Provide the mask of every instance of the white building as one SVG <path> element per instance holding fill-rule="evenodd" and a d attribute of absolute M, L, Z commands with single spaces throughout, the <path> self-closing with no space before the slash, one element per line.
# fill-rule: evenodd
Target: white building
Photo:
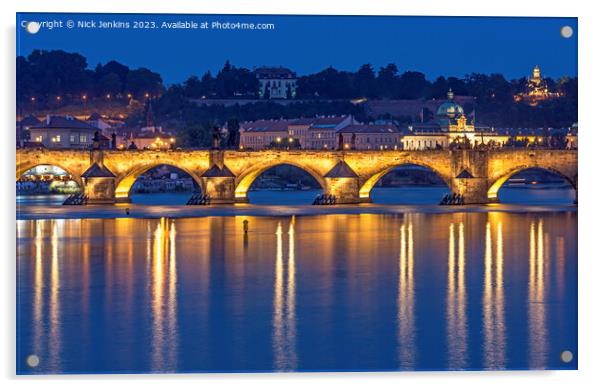
<path fill-rule="evenodd" d="M 258 93 L 260 98 L 265 99 L 288 99 L 295 98 L 297 86 L 297 78 L 296 73 L 292 72 L 290 69 L 282 67 L 261 67 L 254 71 L 255 75 L 259 82 L 259 88 Z"/>
<path fill-rule="evenodd" d="M 402 137 L 403 149 L 410 150 L 417 150 L 447 148 L 456 144 L 464 143 L 468 144 L 472 147 L 483 144 L 493 146 L 502 146 L 506 144 L 510 136 L 507 134 L 500 134 L 491 127 L 476 126 L 474 120 L 470 123 L 465 115 L 462 106 L 455 102 L 453 93 L 450 89 L 448 93 L 448 100 L 438 107 L 434 120 L 424 123 L 416 123 L 409 126 L 408 132 Z"/>
<path fill-rule="evenodd" d="M 41 144 L 48 148 L 88 148 L 92 145 L 94 134 L 100 130 L 83 121 L 77 119 L 72 116 L 54 116 L 48 115 L 40 124 L 34 125 L 29 128 L 30 136 L 30 141 Z"/>

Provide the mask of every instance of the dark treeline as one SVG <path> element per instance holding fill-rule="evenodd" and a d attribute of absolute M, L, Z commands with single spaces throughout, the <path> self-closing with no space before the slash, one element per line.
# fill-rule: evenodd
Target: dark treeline
<path fill-rule="evenodd" d="M 71 100 L 80 101 L 84 98 L 91 100 L 95 98 L 144 98 L 145 95 L 154 96 L 160 95 L 164 91 L 163 81 L 160 75 L 145 68 L 132 69 L 115 61 L 110 61 L 103 65 L 99 63 L 93 70 L 89 70 L 86 58 L 76 53 L 68 53 L 61 50 L 48 51 L 34 50 L 28 57 L 18 56 L 16 65 L 17 75 L 17 102 L 22 103 L 34 103 L 40 106 L 51 106 L 56 102 L 58 96 L 63 103 L 67 103 Z"/>

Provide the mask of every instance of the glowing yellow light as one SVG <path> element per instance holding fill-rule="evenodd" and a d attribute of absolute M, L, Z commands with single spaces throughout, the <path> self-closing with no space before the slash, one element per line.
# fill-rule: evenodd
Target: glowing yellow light
<path fill-rule="evenodd" d="M 171 137 L 173 138 L 170 138 L 170 142 L 173 143 L 175 142 L 175 138 Z"/>
<path fill-rule="evenodd" d="M 145 98 L 149 98 L 150 97 L 149 93 L 145 93 L 144 97 L 145 95 Z"/>
<path fill-rule="evenodd" d="M 281 138 L 279 137 L 277 137 L 276 140 L 279 144 L 281 142 Z"/>
<path fill-rule="evenodd" d="M 132 94 L 130 93 L 128 93 L 127 96 L 128 99 L 131 99 L 132 98 Z"/>
<path fill-rule="evenodd" d="M 56 96 L 56 100 L 59 101 L 61 100 L 61 96 Z"/>
<path fill-rule="evenodd" d="M 82 100 L 87 100 L 87 96 L 86 95 L 82 95 Z"/>

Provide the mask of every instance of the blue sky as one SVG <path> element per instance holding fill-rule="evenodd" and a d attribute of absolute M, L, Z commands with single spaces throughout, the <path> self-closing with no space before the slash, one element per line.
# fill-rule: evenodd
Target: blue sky
<path fill-rule="evenodd" d="M 401 71 L 412 70 L 421 71 L 431 80 L 440 75 L 461 77 L 470 72 L 501 73 L 510 79 L 528 75 L 535 64 L 539 64 L 544 75 L 556 78 L 564 75 L 577 76 L 577 18 L 404 17 L 382 16 L 309 16 L 234 15 L 62 14 L 17 13 L 17 55 L 27 55 L 34 49 L 60 49 L 70 52 L 77 52 L 87 57 L 89 68 L 113 59 L 134 68 L 143 66 L 160 73 L 168 84 L 183 81 L 191 75 L 201 75 L 208 70 L 215 74 L 228 59 L 234 65 L 250 68 L 263 65 L 280 65 L 288 67 L 302 75 L 318 71 L 330 66 L 343 70 L 355 70 L 365 63 L 370 63 L 376 68 L 394 62 Z M 129 22 L 132 28 L 134 21 L 154 21 L 158 27 L 163 22 L 187 21 L 208 22 L 274 23 L 275 30 L 161 29 L 136 29 L 66 28 L 67 21 L 110 21 Z M 36 34 L 28 34 L 21 25 L 23 21 L 52 21 L 63 21 L 63 28 L 42 29 Z M 560 28 L 566 25 L 572 26 L 574 33 L 568 40 L 560 35 Z"/>

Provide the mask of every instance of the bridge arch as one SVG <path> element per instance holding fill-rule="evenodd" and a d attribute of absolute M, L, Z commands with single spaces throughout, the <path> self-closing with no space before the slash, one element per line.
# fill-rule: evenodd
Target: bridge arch
<path fill-rule="evenodd" d="M 258 166 L 255 166 L 241 173 L 239 178 L 237 179 L 235 191 L 235 198 L 240 201 L 248 199 L 247 198 L 248 191 L 255 180 L 263 173 L 274 167 L 284 165 L 288 165 L 296 167 L 311 175 L 319 184 L 322 190 L 326 190 L 327 186 L 325 179 L 320 173 L 307 165 L 290 160 L 285 161 L 278 161 L 262 164 Z"/>
<path fill-rule="evenodd" d="M 154 168 L 161 166 L 168 166 L 176 168 L 188 174 L 198 185 L 201 189 L 201 191 L 205 191 L 205 188 L 201 179 L 198 175 L 188 169 L 177 164 L 161 161 L 147 164 L 142 166 L 138 166 L 127 172 L 117 179 L 115 191 L 115 197 L 118 202 L 123 201 L 127 201 L 129 198 L 129 194 L 132 187 L 135 182 L 141 175 Z"/>
<path fill-rule="evenodd" d="M 451 187 L 450 177 L 443 172 L 432 166 L 425 163 L 410 161 L 406 162 L 398 163 L 390 165 L 379 171 L 370 176 L 361 186 L 359 192 L 360 200 L 366 200 L 370 198 L 371 192 L 374 187 L 379 180 L 387 174 L 396 168 L 408 166 L 417 166 L 425 168 L 433 172 L 449 187 Z"/>
<path fill-rule="evenodd" d="M 80 175 L 68 167 L 61 163 L 57 163 L 53 162 L 45 163 L 39 162 L 41 163 L 35 163 L 17 166 L 16 173 L 16 181 L 20 180 L 26 172 L 37 167 L 42 166 L 47 166 L 56 167 L 66 172 L 70 176 L 72 180 L 76 182 L 80 189 L 83 189 L 83 183 Z"/>
<path fill-rule="evenodd" d="M 503 173 L 491 180 L 487 193 L 488 202 L 497 202 L 499 199 L 498 195 L 501 188 L 511 177 L 523 171 L 530 170 L 542 170 L 551 172 L 565 179 L 577 193 L 577 176 L 571 177 L 567 174 L 557 169 L 548 166 L 530 165 L 520 165 L 522 166 L 517 166 Z"/>

